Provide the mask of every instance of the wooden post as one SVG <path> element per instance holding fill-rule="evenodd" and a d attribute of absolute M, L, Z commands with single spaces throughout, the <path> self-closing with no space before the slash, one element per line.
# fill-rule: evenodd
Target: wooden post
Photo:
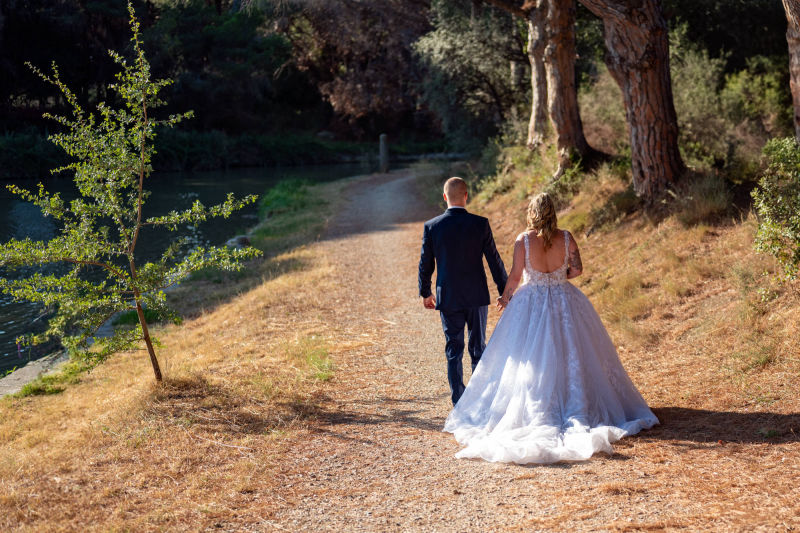
<path fill-rule="evenodd" d="M 380 172 L 384 173 L 388 172 L 389 166 L 388 144 L 387 139 L 387 134 L 381 134 L 379 140 L 380 138 L 379 158 L 380 168 Z"/>

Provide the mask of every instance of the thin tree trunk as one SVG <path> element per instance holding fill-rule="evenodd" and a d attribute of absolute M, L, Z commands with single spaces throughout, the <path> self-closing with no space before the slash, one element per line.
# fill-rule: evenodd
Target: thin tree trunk
<path fill-rule="evenodd" d="M 527 142 L 528 148 L 533 149 L 543 142 L 547 134 L 548 125 L 547 118 L 547 78 L 543 59 L 546 40 L 544 20 L 547 0 L 539 0 L 536 7 L 529 11 L 527 20 L 528 28 L 528 40 L 527 51 L 531 69 L 531 85 L 532 101 Z"/>
<path fill-rule="evenodd" d="M 545 0 L 547 39 L 544 55 L 547 79 L 548 108 L 557 138 L 557 146 L 559 158 L 559 165 L 555 177 L 559 176 L 572 165 L 574 156 L 587 157 L 590 153 L 590 148 L 585 138 L 579 112 L 575 79 L 575 29 L 576 11 L 575 0 Z"/>
<path fill-rule="evenodd" d="M 143 331 L 143 338 L 146 344 L 151 363 L 155 376 L 156 381 L 162 381 L 162 376 L 160 368 L 149 333 L 147 322 L 141 304 L 141 294 L 136 286 L 137 280 L 137 272 L 134 259 L 134 253 L 142 223 L 143 193 L 143 182 L 145 175 L 145 147 L 146 137 L 143 128 L 140 134 L 140 166 L 138 170 L 138 181 L 137 214 L 135 227 L 128 251 L 129 266 L 131 277 L 138 318 Z M 142 102 L 142 110 L 145 127 L 148 122 L 148 112 L 146 101 L 143 95 Z"/>
<path fill-rule="evenodd" d="M 800 143 L 800 2 L 797 0 L 782 0 L 788 23 L 786 36 L 790 58 L 790 87 L 792 95 L 793 105 L 793 119 L 796 139 Z"/>
<path fill-rule="evenodd" d="M 150 336 L 148 327 L 142 307 L 140 303 L 138 290 L 135 295 L 136 301 L 136 307 L 137 313 L 143 334 L 143 338 L 146 344 L 151 363 L 154 373 L 156 381 L 162 381 L 162 375 L 159 363 L 156 357 L 152 341 Z"/>
<path fill-rule="evenodd" d="M 636 194 L 651 203 L 669 186 L 677 182 L 686 170 L 678 146 L 678 127 L 672 92 L 669 64 L 668 33 L 659 0 L 640 0 L 628 2 L 617 0 L 581 0 L 582 4 L 603 20 L 606 46 L 606 64 L 622 91 L 630 131 L 633 184 Z"/>

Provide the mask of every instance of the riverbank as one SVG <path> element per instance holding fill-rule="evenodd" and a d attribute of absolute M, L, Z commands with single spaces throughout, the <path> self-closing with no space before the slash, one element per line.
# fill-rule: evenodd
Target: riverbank
<path fill-rule="evenodd" d="M 378 143 L 334 140 L 330 135 L 316 135 L 308 133 L 298 133 L 282 135 L 256 134 L 229 135 L 220 131 L 207 131 L 203 132 L 166 129 L 160 132 L 155 141 L 156 152 L 153 159 L 153 167 L 163 172 L 222 170 L 236 168 L 356 163 L 371 164 L 377 169 Z M 0 180 L 25 179 L 45 179 L 50 176 L 50 170 L 68 164 L 67 156 L 43 135 L 36 132 L 20 132 L 0 135 Z M 438 140 L 422 142 L 390 138 L 389 143 L 391 161 L 404 161 L 424 159 L 459 159 L 465 155 L 448 152 L 445 142 Z"/>
<path fill-rule="evenodd" d="M 289 181 L 308 183 L 320 183 L 368 173 L 371 169 L 360 164 L 336 164 L 303 166 L 236 169 L 217 171 L 182 173 L 159 173 L 152 176 L 147 185 L 152 194 L 148 200 L 146 216 L 163 215 L 174 209 L 189 208 L 196 199 L 206 205 L 214 205 L 224 200 L 230 191 L 239 197 L 253 194 L 263 196 L 278 183 Z M 226 218 L 193 227 L 180 228 L 177 232 L 159 231 L 147 231 L 146 236 L 137 246 L 140 258 L 144 261 L 156 259 L 174 238 L 185 237 L 198 244 L 222 245 L 234 235 L 241 234 L 258 223 L 258 206 L 252 205 Z M 16 343 L 17 337 L 30 333 L 32 328 L 44 328 L 40 309 L 25 302 L 15 302 L 8 296 L 0 295 L 0 376 L 15 367 L 20 368 L 30 360 L 46 355 L 46 350 L 23 350 L 21 359 Z M 45 240 L 55 237 L 56 228 L 50 219 L 43 217 L 37 208 L 0 187 L 0 214 L 0 240 L 21 239 Z M 72 181 L 54 179 L 44 183 L 49 192 L 58 193 L 66 202 L 75 199 L 78 193 Z M 36 189 L 36 182 L 16 181 L 16 185 L 28 189 Z"/>
<path fill-rule="evenodd" d="M 275 184 L 288 183 L 297 184 L 301 188 L 286 198 L 282 198 L 278 187 L 278 196 L 271 199 L 281 205 L 281 213 L 266 223 L 262 222 L 250 228 L 248 238 L 268 256 L 280 253 L 297 244 L 313 240 L 325 226 L 313 220 L 298 220 L 296 212 L 305 207 L 325 208 L 326 201 L 309 202 L 306 198 L 315 187 L 303 177 L 307 174 L 312 179 L 324 181 L 339 177 L 340 167 L 310 166 L 295 171 L 296 177 L 286 177 L 287 181 L 279 181 Z M 16 394 L 26 388 L 26 394 L 51 394 L 60 390 L 68 383 L 76 380 L 75 369 L 71 368 L 62 377 L 61 366 L 70 359 L 62 351 L 29 361 L 9 374 L 0 377 L 0 397 L 11 394 Z M 220 284 L 225 276 L 219 273 L 202 272 L 187 281 L 180 287 L 172 287 L 168 294 L 172 304 L 179 308 L 187 308 L 181 303 L 187 299 L 194 303 L 204 302 L 204 295 L 215 290 L 206 283 L 210 278 L 215 281 L 211 285 Z M 172 191 L 177 188 L 185 196 L 193 198 L 191 188 L 186 190 L 173 184 L 164 191 L 157 190 L 152 203 L 158 207 L 163 193 L 173 197 Z M 264 190 L 254 191 L 252 185 L 242 192 L 241 185 L 226 179 L 227 187 L 237 190 L 237 194 L 261 193 L 263 200 L 275 195 L 264 195 Z M 97 333 L 100 337 L 110 336 L 113 331 L 113 316 Z M 258 182 L 267 181 L 256 168 L 243 174 L 246 179 L 251 180 L 259 174 Z M 198 234 L 198 240 L 212 239 L 217 242 L 224 233 L 217 231 L 212 235 Z M 193 184 L 203 183 L 201 175 L 195 175 L 192 179 Z M 28 227 L 36 227 L 37 219 L 26 220 Z M 274 214 L 268 210 L 261 213 L 263 218 Z M 149 237 L 150 244 L 162 244 L 160 240 L 152 243 L 154 236 Z M 212 199 L 205 195 L 200 199 L 207 203 Z M 223 228 L 234 229 L 232 224 L 222 224 Z M 356 170 L 351 164 L 340 168 Z M 173 206 L 175 198 L 168 198 L 168 203 Z M 288 238 L 290 242 L 279 242 L 280 238 Z M 203 189 L 208 190 L 210 184 L 204 184 Z M 324 174 L 318 176 L 309 170 Z"/>
<path fill-rule="evenodd" d="M 64 352 L 58 352 L 46 356 L 28 363 L 23 367 L 16 370 L 7 375 L 0 377 L 0 398 L 9 395 L 18 393 L 26 384 L 30 383 L 39 378 L 52 372 L 57 372 L 61 364 L 69 360 L 68 355 Z"/>
<path fill-rule="evenodd" d="M 157 350 L 166 378 L 163 384 L 155 385 L 144 350 L 118 354 L 57 395 L 0 399 L 0 529 L 88 529 L 169 527 L 196 530 L 207 516 L 218 516 L 217 494 L 230 494 L 238 501 L 255 503 L 258 495 L 270 492 L 275 480 L 268 475 L 288 445 L 325 402 L 325 392 L 336 379 L 341 354 L 370 345 L 362 336 L 346 330 L 341 318 L 339 269 L 327 249 L 312 242 L 328 234 L 331 217 L 350 209 L 350 195 L 375 177 L 359 177 L 309 188 L 317 202 L 313 210 L 313 225 L 302 223 L 307 210 L 269 218 L 254 236 L 254 243 L 271 247 L 266 257 L 253 262 L 244 275 L 209 275 L 169 295 L 181 303 L 184 325 L 153 328 L 164 344 Z M 167 509 L 160 505 L 178 495 L 177 520 L 156 518 Z M 126 473 L 130 459 L 142 466 L 132 478 Z M 62 487 L 84 486 L 65 499 Z M 149 495 L 142 501 L 135 495 L 144 489 Z M 197 502 L 211 506 L 198 513 Z M 122 497 L 128 504 L 110 504 Z M 349 231 L 367 230 L 356 226 Z"/>

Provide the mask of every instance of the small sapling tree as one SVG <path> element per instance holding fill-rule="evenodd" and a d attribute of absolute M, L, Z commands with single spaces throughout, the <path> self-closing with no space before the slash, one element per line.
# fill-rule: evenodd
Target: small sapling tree
<path fill-rule="evenodd" d="M 29 65 L 41 77 L 58 88 L 71 109 L 71 116 L 44 115 L 63 125 L 62 131 L 49 138 L 73 157 L 73 162 L 52 172 L 71 171 L 80 196 L 68 203 L 57 193 L 50 195 L 40 183 L 37 192 L 13 186 L 7 187 L 14 193 L 38 206 L 44 215 L 55 219 L 59 228 L 57 236 L 48 241 L 12 240 L 0 246 L 0 265 L 17 275 L 0 278 L 0 290 L 18 300 L 26 300 L 42 304 L 53 312 L 45 332 L 20 338 L 19 342 L 37 344 L 49 338 L 58 338 L 71 351 L 80 352 L 94 365 L 115 351 L 132 348 L 144 340 L 157 381 L 163 379 L 143 309 L 149 309 L 157 315 L 178 322 L 179 318 L 166 304 L 164 289 L 179 282 L 192 272 L 207 267 L 238 271 L 243 261 L 261 253 L 254 248 L 200 247 L 189 249 L 189 242 L 182 238 L 173 239 L 157 260 L 138 265 L 135 254 L 143 227 L 156 226 L 175 232 L 179 226 L 198 224 L 214 217 L 228 217 L 235 211 L 255 201 L 255 195 L 236 200 L 231 193 L 223 203 L 208 208 L 198 201 L 185 211 L 173 211 L 164 216 L 146 217 L 144 208 L 149 195 L 144 185 L 151 172 L 151 160 L 157 126 L 170 127 L 191 116 L 191 112 L 170 116 L 163 120 L 153 119 L 151 111 L 165 103 L 157 95 L 172 80 L 153 80 L 140 40 L 139 25 L 131 3 L 128 3 L 134 56 L 131 63 L 115 52 L 109 52 L 120 69 L 109 88 L 119 96 L 120 106 L 99 103 L 95 113 L 84 112 L 75 95 L 62 81 L 55 63 L 50 76 Z M 114 314 L 126 310 L 136 310 L 139 325 L 129 330 L 117 330 L 112 337 L 95 338 L 98 328 Z M 98 349 L 85 351 L 91 338 Z"/>

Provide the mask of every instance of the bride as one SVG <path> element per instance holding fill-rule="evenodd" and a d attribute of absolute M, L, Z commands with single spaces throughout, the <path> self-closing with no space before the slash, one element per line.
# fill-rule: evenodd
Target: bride
<path fill-rule="evenodd" d="M 586 460 L 599 451 L 612 453 L 612 442 L 656 425 L 658 421 L 622 367 L 614 346 L 593 306 L 582 292 L 566 280 L 583 273 L 578 247 L 568 231 L 558 229 L 555 207 L 550 196 L 543 192 L 531 200 L 527 216 L 528 229 L 516 239 L 512 267 L 504 293 L 496 304 L 504 311 L 466 389 L 446 421 L 444 430 L 453 433 L 459 443 L 466 446 L 455 457 L 480 458 L 495 462 L 540 463 Z"/>

